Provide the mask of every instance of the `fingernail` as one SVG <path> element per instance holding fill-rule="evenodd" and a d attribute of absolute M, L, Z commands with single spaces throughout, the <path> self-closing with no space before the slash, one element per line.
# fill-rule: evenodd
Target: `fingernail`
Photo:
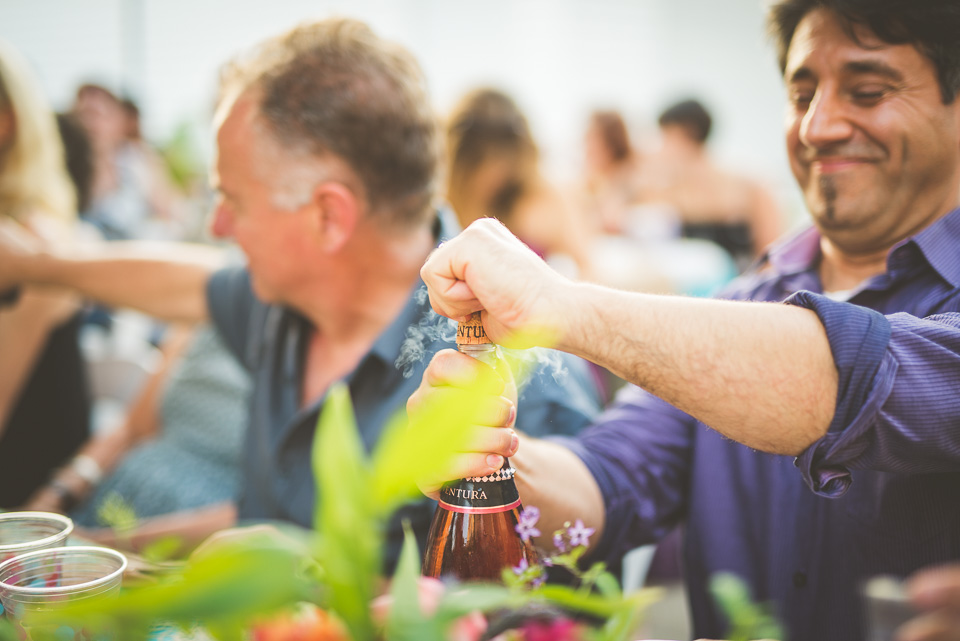
<path fill-rule="evenodd" d="M 515 432 L 511 434 L 510 450 L 511 454 L 515 453 L 519 446 L 519 440 L 518 436 Z"/>
<path fill-rule="evenodd" d="M 513 426 L 516 418 L 517 413 L 515 405 L 511 407 L 508 417 L 507 426 Z M 513 437 L 516 438 L 516 436 Z"/>
<path fill-rule="evenodd" d="M 501 456 L 493 454 L 489 454 L 486 458 L 486 461 L 489 467 L 493 470 L 497 470 L 501 468 L 503 464 L 503 460 Z"/>

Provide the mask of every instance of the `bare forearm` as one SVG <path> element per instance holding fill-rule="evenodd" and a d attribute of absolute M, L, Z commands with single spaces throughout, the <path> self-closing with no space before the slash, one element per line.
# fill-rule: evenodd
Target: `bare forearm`
<path fill-rule="evenodd" d="M 551 548 L 552 533 L 579 519 L 588 527 L 595 528 L 596 533 L 592 540 L 599 541 L 605 521 L 604 506 L 602 496 L 594 478 L 580 459 L 570 450 L 556 443 L 523 437 L 517 454 L 510 461 L 517 470 L 517 484 L 524 506 L 534 506 L 540 510 L 540 520 L 537 527 L 543 535 L 536 541 L 541 547 Z"/>
<path fill-rule="evenodd" d="M 186 554 L 215 532 L 234 526 L 237 518 L 235 505 L 229 501 L 205 507 L 162 515 L 143 520 L 131 534 L 119 537 L 109 529 L 83 531 L 82 535 L 98 543 L 140 551 L 155 541 L 166 538 L 177 538 L 180 543 L 179 554 Z"/>
<path fill-rule="evenodd" d="M 197 322 L 207 318 L 205 287 L 210 274 L 222 263 L 221 252 L 211 248 L 194 245 L 167 243 L 133 242 L 102 244 L 86 252 L 67 255 L 39 254 L 23 261 L 17 274 L 23 283 L 71 288 L 89 298 L 110 306 L 133 308 L 155 317 L 172 321 Z"/>
<path fill-rule="evenodd" d="M 826 432 L 836 407 L 837 375 L 826 333 L 814 312 L 776 303 L 749 303 L 634 294 L 588 285 L 575 285 L 576 318 L 566 326 L 574 328 L 565 335 L 563 348 L 594 361 L 678 407 L 730 438 L 762 451 L 797 455 Z"/>

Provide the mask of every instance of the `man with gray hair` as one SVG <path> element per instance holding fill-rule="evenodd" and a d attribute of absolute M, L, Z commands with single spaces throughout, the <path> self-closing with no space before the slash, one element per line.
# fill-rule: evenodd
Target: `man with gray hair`
<path fill-rule="evenodd" d="M 90 254 L 15 250 L 10 238 L 0 244 L 0 288 L 19 282 L 68 286 L 112 306 L 128 306 L 170 320 L 198 321 L 209 318 L 254 379 L 239 505 L 220 505 L 195 515 L 188 526 L 178 522 L 174 530 L 195 540 L 240 519 L 289 521 L 309 526 L 315 502 L 310 455 L 317 415 L 331 383 L 348 382 L 363 442 L 370 449 L 390 417 L 415 389 L 429 356 L 448 344 L 438 335 L 421 346 L 425 357 L 402 373 L 396 365 L 410 328 L 443 322 L 430 310 L 418 271 L 431 250 L 457 231 L 433 205 L 438 161 L 437 129 L 419 66 L 405 49 L 380 39 L 362 22 L 338 19 L 306 24 L 265 42 L 224 69 L 215 121 L 217 133 L 212 182 L 218 194 L 211 227 L 217 237 L 234 239 L 247 257 L 246 267 L 214 270 L 218 260 L 198 248 L 166 244 L 153 251 L 144 243 L 117 243 Z M 520 404 L 521 429 L 572 433 L 588 423 L 596 402 L 576 382 L 584 364 L 571 360 L 564 363 L 572 374 L 560 389 L 533 376 Z M 389 527 L 388 565 L 395 561 L 402 535 L 400 518 L 408 518 L 423 542 L 433 507 L 423 502 L 403 508 Z"/>

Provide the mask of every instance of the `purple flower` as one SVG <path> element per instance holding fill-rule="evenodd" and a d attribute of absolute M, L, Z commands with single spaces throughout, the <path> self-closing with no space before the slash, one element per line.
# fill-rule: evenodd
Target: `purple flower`
<path fill-rule="evenodd" d="M 512 568 L 514 573 L 519 576 L 523 575 L 529 568 L 529 564 L 526 558 L 522 558 L 518 566 Z"/>
<path fill-rule="evenodd" d="M 567 549 L 565 540 L 564 540 L 562 531 L 556 531 L 553 536 L 553 543 L 558 552 L 565 553 Z"/>
<path fill-rule="evenodd" d="M 581 519 L 577 519 L 574 525 L 568 528 L 567 532 L 571 546 L 589 546 L 589 536 L 595 532 L 595 528 L 589 528 L 585 527 Z"/>
<path fill-rule="evenodd" d="M 519 577 L 529 582 L 532 587 L 537 587 L 543 584 L 544 580 L 543 570 L 535 565 L 531 566 L 526 558 L 522 558 L 518 566 L 512 568 L 513 572 Z M 535 569 L 535 573 L 530 571 Z"/>
<path fill-rule="evenodd" d="M 535 527 L 540 515 L 538 508 L 531 506 L 522 510 L 519 514 L 519 521 L 515 528 L 516 531 L 520 536 L 524 542 L 528 542 L 530 538 L 541 536 L 540 530 Z"/>

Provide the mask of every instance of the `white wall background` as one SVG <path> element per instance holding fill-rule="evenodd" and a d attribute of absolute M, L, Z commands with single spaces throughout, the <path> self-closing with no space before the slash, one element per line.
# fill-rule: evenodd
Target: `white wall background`
<path fill-rule="evenodd" d="M 130 93 L 141 105 L 147 137 L 160 142 L 180 123 L 191 122 L 205 146 L 209 144 L 208 120 L 218 66 L 243 47 L 305 19 L 341 14 L 366 20 L 380 33 L 404 44 L 417 55 L 427 74 L 438 110 L 447 110 L 461 93 L 478 84 L 494 84 L 511 92 L 526 111 L 543 148 L 549 171 L 559 180 L 573 176 L 579 167 L 581 134 L 588 112 L 598 106 L 619 108 L 627 117 L 637 138 L 650 137 L 658 111 L 672 100 L 694 95 L 704 100 L 715 114 L 714 152 L 723 160 L 765 178 L 796 216 L 800 209 L 784 155 L 781 130 L 783 94 L 771 47 L 764 34 L 761 0 L 427 0 L 0 0 L 0 36 L 19 48 L 35 66 L 55 108 L 66 109 L 78 84 L 91 79 Z"/>

